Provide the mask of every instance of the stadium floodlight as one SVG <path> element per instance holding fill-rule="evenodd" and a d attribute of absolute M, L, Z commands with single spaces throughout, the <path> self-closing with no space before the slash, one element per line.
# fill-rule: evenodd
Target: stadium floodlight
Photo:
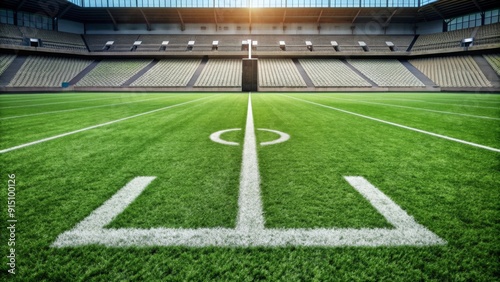
<path fill-rule="evenodd" d="M 339 43 L 338 45 L 337 41 L 331 41 L 331 43 L 332 47 L 336 50 L 335 51 L 339 52 L 340 51 L 339 47 Z"/>
<path fill-rule="evenodd" d="M 218 49 L 219 41 L 213 41 L 212 44 L 212 51 L 217 51 Z"/>
<path fill-rule="evenodd" d="M 246 40 L 242 40 L 241 51 L 248 51 L 249 46 L 249 42 Z"/>
<path fill-rule="evenodd" d="M 367 45 L 364 41 L 358 41 L 359 46 L 366 52 L 370 51 L 369 50 L 368 46 Z"/>
<path fill-rule="evenodd" d="M 166 49 L 169 43 L 169 41 L 163 41 L 161 44 L 160 51 L 166 51 Z"/>
<path fill-rule="evenodd" d="M 133 45 L 130 50 L 131 51 L 136 51 L 138 47 L 142 44 L 142 41 L 135 41 Z"/>
<path fill-rule="evenodd" d="M 103 50 L 109 50 L 112 46 L 114 43 L 114 41 L 108 41 L 105 43 L 105 47 L 104 45 Z"/>
<path fill-rule="evenodd" d="M 286 45 L 285 41 L 279 41 L 280 49 L 284 51 L 286 51 Z"/>
<path fill-rule="evenodd" d="M 387 46 L 388 46 L 390 50 L 394 52 L 395 51 L 396 51 L 394 43 L 389 41 L 387 41 L 385 42 Z"/>
<path fill-rule="evenodd" d="M 463 47 L 467 47 L 465 48 L 473 46 L 474 38 L 466 38 L 461 41 L 461 46 Z"/>
<path fill-rule="evenodd" d="M 188 51 L 192 51 L 195 43 L 195 41 L 188 41 L 187 50 Z"/>
<path fill-rule="evenodd" d="M 305 41 L 305 43 L 307 47 L 307 48 L 309 51 L 313 51 L 313 45 L 311 41 Z"/>
<path fill-rule="evenodd" d="M 40 47 L 40 40 L 37 38 L 30 38 L 30 46 L 33 47 Z"/>

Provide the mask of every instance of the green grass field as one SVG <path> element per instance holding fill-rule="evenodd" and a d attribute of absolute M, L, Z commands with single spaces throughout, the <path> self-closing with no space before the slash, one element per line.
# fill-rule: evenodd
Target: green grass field
<path fill-rule="evenodd" d="M 239 197 L 247 122 L 249 94 L 72 93 L 66 94 L 0 95 L 1 220 L 0 255 L 0 280 L 39 281 L 248 281 L 262 280 L 283 281 L 498 281 L 500 272 L 500 95 L 473 94 L 371 93 L 329 94 L 251 94 L 260 180 L 260 192 L 265 228 L 275 230 L 300 229 L 394 230 L 394 226 L 345 180 L 345 176 L 361 176 L 386 195 L 417 222 L 446 242 L 438 245 L 326 246 L 308 246 L 289 243 L 282 246 L 216 246 L 156 245 L 144 237 L 128 246 L 113 246 L 97 243 L 59 247 L 53 245 L 61 234 L 74 228 L 137 176 L 156 177 L 132 203 L 103 227 L 112 230 L 234 229 L 238 227 Z M 227 129 L 240 129 L 220 135 L 223 140 L 240 143 L 236 146 L 218 144 L 209 138 L 212 133 Z M 276 130 L 291 135 L 287 142 L 266 146 L 258 144 L 278 139 L 278 135 L 258 128 Z M 15 274 L 9 273 L 12 254 L 15 250 Z"/>

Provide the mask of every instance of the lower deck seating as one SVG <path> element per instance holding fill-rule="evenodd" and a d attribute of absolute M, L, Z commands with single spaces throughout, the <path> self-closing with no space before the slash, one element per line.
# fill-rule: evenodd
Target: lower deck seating
<path fill-rule="evenodd" d="M 379 86 L 386 87 L 424 87 L 425 85 L 416 77 L 400 62 L 394 59 L 351 59 L 347 61 Z"/>
<path fill-rule="evenodd" d="M 370 87 L 370 84 L 340 60 L 336 59 L 299 59 L 300 63 L 312 81 L 315 87 Z"/>
<path fill-rule="evenodd" d="M 149 59 L 130 59 L 126 60 L 122 59 L 110 59 L 101 61 L 97 66 L 78 82 L 75 86 L 108 86 L 115 87 L 120 86 L 146 66 L 153 60 Z"/>
<path fill-rule="evenodd" d="M 291 59 L 269 59 L 259 59 L 259 85 L 262 87 L 305 87 L 307 86 L 305 82 Z"/>
<path fill-rule="evenodd" d="M 131 84 L 131 86 L 144 87 L 186 87 L 201 61 L 200 59 L 162 59 L 153 67 Z"/>
<path fill-rule="evenodd" d="M 207 64 L 204 68 L 200 76 L 196 82 L 194 86 L 197 87 L 241 87 L 242 83 L 242 63 L 241 59 L 210 59 Z"/>
<path fill-rule="evenodd" d="M 0 75 L 4 74 L 3 73 L 10 65 L 14 60 L 16 56 L 15 55 L 3 54 L 1 55 L 0 56 Z"/>
<path fill-rule="evenodd" d="M 9 86 L 16 87 L 61 87 L 62 82 L 68 82 L 85 68 L 92 63 L 92 60 L 75 58 L 39 56 L 29 56 L 9 84 Z"/>
<path fill-rule="evenodd" d="M 490 81 L 485 76 L 471 56 L 456 56 L 452 57 L 425 58 L 409 60 L 413 65 L 428 77 L 442 87 L 491 87 L 492 85 Z"/>
<path fill-rule="evenodd" d="M 488 55 L 484 55 L 484 57 L 492 67 L 499 76 L 500 76 L 500 54 L 490 54 Z"/>

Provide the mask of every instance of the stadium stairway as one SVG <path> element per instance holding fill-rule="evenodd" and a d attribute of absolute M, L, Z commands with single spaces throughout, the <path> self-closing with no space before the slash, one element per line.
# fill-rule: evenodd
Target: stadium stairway
<path fill-rule="evenodd" d="M 406 51 L 409 52 L 410 52 L 413 47 L 418 39 L 420 35 L 417 34 L 412 41 L 408 47 Z"/>
<path fill-rule="evenodd" d="M 302 66 L 297 58 L 293 59 L 292 59 L 297 69 L 302 77 L 308 88 L 315 88 L 314 84 Z"/>
<path fill-rule="evenodd" d="M 409 62 L 406 60 L 398 60 L 416 77 L 428 88 L 435 88 L 439 87 L 435 82 L 430 79 L 414 66 Z"/>
<path fill-rule="evenodd" d="M 72 79 L 69 82 L 70 85 L 74 85 L 76 84 L 91 71 L 99 64 L 100 60 L 95 60 L 76 76 Z"/>
<path fill-rule="evenodd" d="M 347 61 L 346 59 L 341 59 L 340 61 L 344 63 L 346 65 L 357 74 L 365 80 L 373 86 L 371 87 L 379 87 L 375 82 L 370 79 Z"/>
<path fill-rule="evenodd" d="M 483 56 L 479 55 L 474 55 L 476 56 L 472 56 L 473 60 L 477 63 L 479 67 L 486 77 L 492 84 L 493 87 L 498 89 L 500 86 L 500 78 L 497 74 L 495 70 L 493 68 Z"/>
<path fill-rule="evenodd" d="M 155 59 L 152 61 L 145 67 L 141 70 L 135 74 L 129 79 L 122 84 L 121 86 L 127 87 L 129 86 L 139 78 L 156 65 L 159 61 L 158 59 Z"/>
<path fill-rule="evenodd" d="M 15 76 L 25 62 L 28 56 L 17 56 L 14 60 L 4 72 L 0 77 L 0 86 L 7 86 L 10 82 Z"/>
<path fill-rule="evenodd" d="M 195 84 L 202 72 L 208 61 L 208 56 L 204 56 L 200 64 L 193 75 L 189 81 L 187 85 L 188 88 L 193 88 Z"/>

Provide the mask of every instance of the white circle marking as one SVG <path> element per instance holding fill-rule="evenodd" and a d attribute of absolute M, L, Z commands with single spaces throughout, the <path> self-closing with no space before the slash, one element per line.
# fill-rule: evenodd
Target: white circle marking
<path fill-rule="evenodd" d="M 273 141 L 265 142 L 261 142 L 260 145 L 263 146 L 272 145 L 284 142 L 290 139 L 290 135 L 286 134 L 286 133 L 274 130 L 266 129 L 259 128 L 258 130 L 271 132 L 274 133 L 278 134 L 280 137 L 280 138 Z"/>
<path fill-rule="evenodd" d="M 214 142 L 219 143 L 225 145 L 239 146 L 239 143 L 222 140 L 220 137 L 223 134 L 227 132 L 236 131 L 238 131 L 242 129 L 240 128 L 236 128 L 234 129 L 230 129 L 218 131 L 210 135 L 210 139 Z"/>

